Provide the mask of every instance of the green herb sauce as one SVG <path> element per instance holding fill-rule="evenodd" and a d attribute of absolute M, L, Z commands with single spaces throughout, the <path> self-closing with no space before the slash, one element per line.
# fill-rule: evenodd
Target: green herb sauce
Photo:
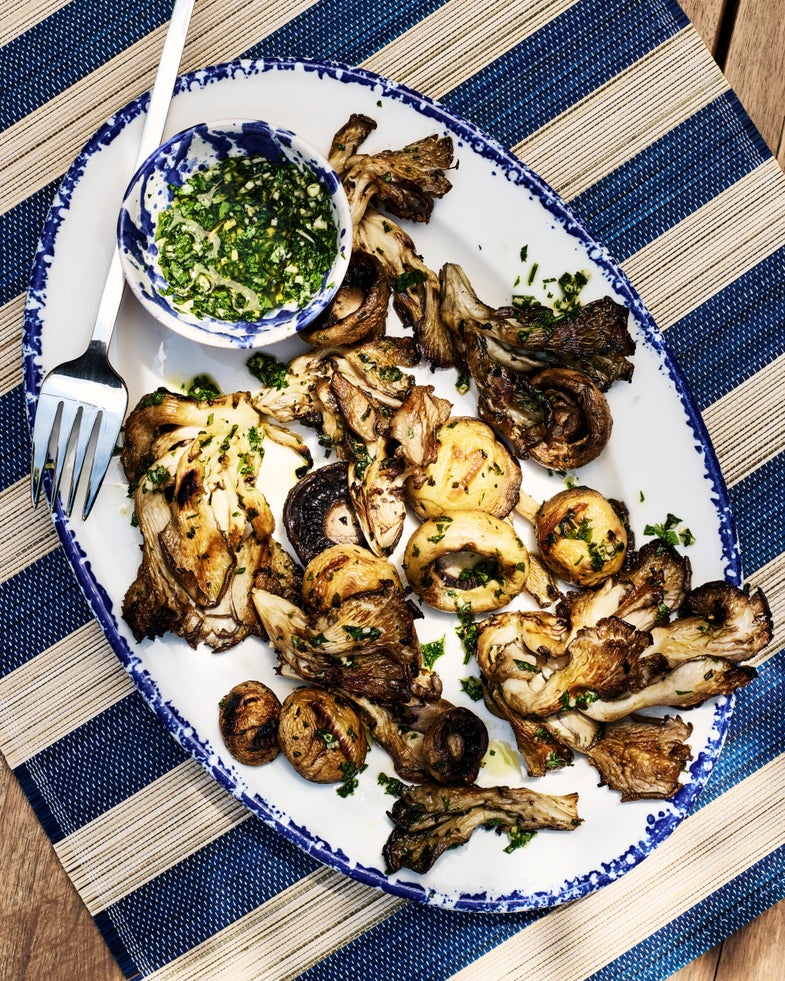
<path fill-rule="evenodd" d="M 259 320 L 268 311 L 282 305 L 303 306 L 318 290 L 337 253 L 337 240 L 329 196 L 313 175 L 288 162 L 274 163 L 261 156 L 231 157 L 195 174 L 179 188 L 173 188 L 173 202 L 159 217 L 156 233 L 160 264 L 174 305 L 185 312 L 231 322 Z"/>

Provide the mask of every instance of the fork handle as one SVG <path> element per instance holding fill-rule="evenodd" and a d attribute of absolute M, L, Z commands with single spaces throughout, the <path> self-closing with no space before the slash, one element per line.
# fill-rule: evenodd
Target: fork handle
<path fill-rule="evenodd" d="M 175 0 L 152 91 L 134 166 L 134 172 L 160 144 L 172 96 L 193 7 L 195 0 Z M 118 248 L 116 242 L 107 277 L 102 293 L 91 340 L 108 347 L 114 328 L 123 294 L 125 282 Z"/>

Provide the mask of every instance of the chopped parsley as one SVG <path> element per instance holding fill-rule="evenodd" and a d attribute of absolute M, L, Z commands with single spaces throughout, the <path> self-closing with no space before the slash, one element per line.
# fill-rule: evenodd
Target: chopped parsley
<path fill-rule="evenodd" d="M 423 663 L 426 668 L 431 669 L 435 663 L 445 652 L 445 636 L 437 640 L 420 644 L 420 649 Z"/>
<path fill-rule="evenodd" d="M 456 612 L 460 623 L 455 629 L 464 649 L 464 663 L 468 663 L 472 656 L 476 655 L 477 650 L 478 628 L 473 616 L 470 602 L 463 602 L 459 601 L 456 606 Z"/>
<path fill-rule="evenodd" d="M 201 374 L 194 377 L 191 382 L 184 386 L 185 393 L 190 397 L 198 401 L 211 401 L 221 395 L 221 390 L 211 377 L 205 374 Z"/>
<path fill-rule="evenodd" d="M 476 676 L 470 676 L 460 680 L 461 688 L 468 697 L 473 701 L 480 701 L 483 697 L 483 685 L 481 679 Z"/>
<path fill-rule="evenodd" d="M 282 390 L 288 387 L 288 365 L 272 356 L 261 352 L 257 352 L 246 361 L 246 366 L 252 375 L 266 388 L 271 388 Z"/>
<path fill-rule="evenodd" d="M 359 641 L 373 641 L 377 639 L 381 636 L 381 630 L 375 627 L 368 627 L 344 625 L 343 630 L 350 636 L 352 640 Z"/>
<path fill-rule="evenodd" d="M 684 547 L 688 547 L 695 543 L 696 539 L 688 527 L 683 526 L 682 519 L 669 512 L 664 522 L 656 524 L 647 524 L 644 529 L 644 534 L 658 538 L 675 547 L 681 543 Z"/>
<path fill-rule="evenodd" d="M 509 854 L 526 845 L 536 836 L 536 831 L 529 831 L 521 829 L 516 825 L 508 830 L 509 843 L 504 849 L 505 853 Z"/>

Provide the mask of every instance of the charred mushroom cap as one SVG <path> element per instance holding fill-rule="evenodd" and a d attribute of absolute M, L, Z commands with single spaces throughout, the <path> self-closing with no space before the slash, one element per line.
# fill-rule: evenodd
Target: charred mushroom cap
<path fill-rule="evenodd" d="M 587 464 L 598 457 L 610 438 L 612 426 L 611 412 L 605 396 L 585 373 L 571 369 L 549 368 L 530 377 L 530 383 L 548 403 L 551 411 L 546 418 L 546 434 L 542 441 L 528 448 L 530 457 L 544 466 L 562 470 L 576 469 Z"/>
<path fill-rule="evenodd" d="M 585 587 L 595 586 L 621 569 L 624 561 L 627 542 L 626 528 L 610 501 L 597 491 L 589 488 L 579 487 L 559 492 L 541 505 L 535 517 L 535 530 L 541 558 L 548 568 L 563 579 Z"/>
<path fill-rule="evenodd" d="M 355 709 L 343 699 L 325 690 L 313 688 L 297 688 L 287 697 L 282 706 L 279 730 L 279 743 L 284 754 L 299 774 L 309 781 L 320 783 L 337 783 L 357 773 L 363 766 L 368 747 L 365 731 Z"/>
<path fill-rule="evenodd" d="M 347 464 L 342 461 L 318 469 L 303 478 L 289 491 L 284 506 L 284 523 L 291 545 L 304 566 L 321 552 L 335 544 L 364 544 L 364 538 L 356 518 L 347 483 Z"/>
<path fill-rule="evenodd" d="M 338 544 L 322 551 L 308 563 L 303 577 L 302 596 L 303 609 L 310 613 L 326 612 L 338 606 L 349 598 L 358 594 L 376 592 L 391 583 L 402 594 L 402 589 L 396 568 L 384 557 L 377 556 L 366 548 L 353 544 Z"/>
<path fill-rule="evenodd" d="M 299 336 L 313 347 L 349 346 L 362 340 L 377 339 L 384 336 L 390 295 L 390 288 L 387 275 L 380 259 L 362 250 L 354 249 L 346 275 L 333 300 L 326 309 L 308 329 L 300 332 Z"/>
<path fill-rule="evenodd" d="M 435 780 L 446 785 L 471 784 L 477 778 L 483 757 L 487 751 L 489 739 L 486 727 L 480 718 L 467 708 L 457 707 L 442 713 L 427 730 L 424 735 L 422 750 L 425 765 Z"/>
<path fill-rule="evenodd" d="M 520 466 L 507 449 L 496 437 L 490 426 L 472 417 L 455 417 L 439 428 L 435 461 L 410 477 L 406 484 L 407 500 L 420 518 L 434 517 L 454 510 L 481 509 L 500 518 L 506 517 L 517 503 L 521 484 Z"/>
<path fill-rule="evenodd" d="M 219 711 L 219 726 L 223 740 L 232 756 L 240 762 L 252 766 L 267 764 L 276 758 L 280 752 L 278 739 L 281 704 L 275 693 L 262 682 L 249 680 L 236 685 L 221 701 Z"/>

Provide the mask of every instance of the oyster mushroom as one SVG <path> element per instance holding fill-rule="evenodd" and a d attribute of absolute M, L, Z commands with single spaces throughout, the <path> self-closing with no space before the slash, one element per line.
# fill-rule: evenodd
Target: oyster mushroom
<path fill-rule="evenodd" d="M 424 262 L 409 234 L 394 221 L 369 207 L 355 230 L 355 241 L 358 247 L 378 257 L 384 265 L 392 288 L 393 307 L 404 325 L 412 330 L 417 347 L 423 357 L 434 367 L 450 367 L 456 363 L 453 341 L 440 313 L 440 287 L 438 275 Z"/>
<path fill-rule="evenodd" d="M 532 299 L 526 303 L 494 309 L 478 298 L 465 272 L 459 265 L 448 263 L 440 270 L 443 318 L 456 336 L 478 329 L 493 340 L 497 356 L 525 372 L 534 373 L 549 366 L 574 369 L 586 374 L 604 392 L 617 380 L 630 380 L 634 367 L 629 359 L 636 347 L 627 329 L 629 311 L 608 296 L 588 303 L 556 301 L 554 309 Z M 558 285 L 567 290 L 567 277 Z"/>
<path fill-rule="evenodd" d="M 757 677 L 757 671 L 749 665 L 738 665 L 724 659 L 711 657 L 698 657 L 681 663 L 647 686 L 617 698 L 600 699 L 579 705 L 580 710 L 597 722 L 612 722 L 647 708 L 660 705 L 686 708 L 695 707 L 715 695 L 729 695 L 738 688 L 744 686 Z"/>
<path fill-rule="evenodd" d="M 586 465 L 598 457 L 610 439 L 612 424 L 610 409 L 602 391 L 584 373 L 566 368 L 550 368 L 533 375 L 529 382 L 550 408 L 543 439 L 528 448 L 528 455 L 543 466 L 563 470 L 573 470 Z"/>
<path fill-rule="evenodd" d="M 520 466 L 504 445 L 499 441 L 490 427 L 479 420 L 469 417 L 454 417 L 438 429 L 436 459 L 410 476 L 405 484 L 407 500 L 420 519 L 439 516 L 454 510 L 481 509 L 499 518 L 505 518 L 517 503 L 520 489 L 521 475 Z"/>
<path fill-rule="evenodd" d="M 577 809 L 578 795 L 550 796 L 525 788 L 494 787 L 482 788 L 475 786 L 447 788 L 439 785 L 423 785 L 405 788 L 389 814 L 394 827 L 383 849 L 388 874 L 405 867 L 422 874 L 428 871 L 445 850 L 467 842 L 476 829 L 485 827 L 510 834 L 547 829 L 569 831 L 581 824 Z"/>
<path fill-rule="evenodd" d="M 488 734 L 484 722 L 474 713 L 437 696 L 432 702 L 422 702 L 417 699 L 394 705 L 381 704 L 361 695 L 348 693 L 348 697 L 357 708 L 366 724 L 373 739 L 385 749 L 392 759 L 396 773 L 403 779 L 419 783 L 435 781 L 445 785 L 470 784 L 477 778 L 488 747 Z"/>
<path fill-rule="evenodd" d="M 772 640 L 772 620 L 767 601 L 760 590 L 750 592 L 726 582 L 718 581 L 703 584 L 688 593 L 675 621 L 652 629 L 653 646 L 673 665 L 694 658 L 697 654 L 723 658 L 736 663 L 749 660 L 765 649 Z"/>
<path fill-rule="evenodd" d="M 265 765 L 275 759 L 280 751 L 278 740 L 281 704 L 277 696 L 268 686 L 259 681 L 248 680 L 233 687 L 219 704 L 219 728 L 225 744 L 232 756 L 242 763 L 253 766 Z"/>
<path fill-rule="evenodd" d="M 310 781 L 320 783 L 338 783 L 353 777 L 363 768 L 368 747 L 364 728 L 354 708 L 340 696 L 322 689 L 302 687 L 296 689 L 287 696 L 281 709 L 278 736 L 280 747 L 287 759 L 301 776 Z"/>
<path fill-rule="evenodd" d="M 338 462 L 315 470 L 293 486 L 286 498 L 283 515 L 285 528 L 291 545 L 301 562 L 305 565 L 321 552 L 334 544 L 364 544 L 364 538 L 358 523 L 349 493 L 347 481 L 347 463 Z"/>
<path fill-rule="evenodd" d="M 522 309 L 504 308 L 495 310 L 477 298 L 462 267 L 448 263 L 441 269 L 441 318 L 450 333 L 458 362 L 466 366 L 477 387 L 479 416 L 509 439 L 517 455 L 557 469 L 574 469 L 596 459 L 610 437 L 612 419 L 603 391 L 616 379 L 630 379 L 633 368 L 627 357 L 635 348 L 626 328 L 626 311 L 611 300 L 558 313 L 536 303 Z"/>
<path fill-rule="evenodd" d="M 686 744 L 693 727 L 678 717 L 653 718 L 634 714 L 605 726 L 601 737 L 587 754 L 589 762 L 600 772 L 604 784 L 621 793 L 622 802 L 643 799 L 669 799 L 681 788 L 680 777 L 690 756 L 690 747 Z"/>

